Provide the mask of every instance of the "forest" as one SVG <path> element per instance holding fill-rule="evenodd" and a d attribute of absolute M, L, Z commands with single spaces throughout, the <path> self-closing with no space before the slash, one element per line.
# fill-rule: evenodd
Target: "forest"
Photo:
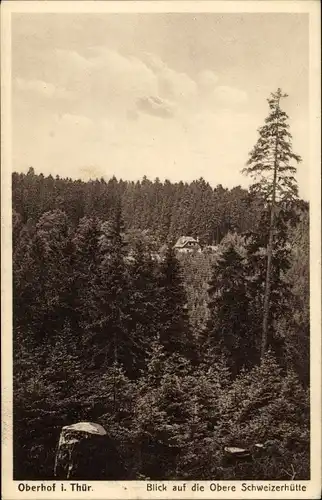
<path fill-rule="evenodd" d="M 203 178 L 189 183 L 143 179 L 135 182 L 116 179 L 83 181 L 37 174 L 31 166 L 27 174 L 12 173 L 14 405 L 14 479 L 52 479 L 56 449 L 62 426 L 81 421 L 97 422 L 107 430 L 109 441 L 107 479 L 284 479 L 310 479 L 309 335 L 309 204 L 295 196 L 274 196 L 274 227 L 271 216 L 271 205 L 264 196 L 267 184 L 253 184 L 249 189 L 212 187 Z M 226 461 L 223 452 L 225 447 L 253 448 L 257 446 L 251 461 Z M 182 253 L 174 249 L 175 240 L 184 235 L 199 238 L 201 251 Z M 267 292 L 267 262 L 270 247 L 269 312 L 263 344 L 263 306 Z M 258 142 L 250 156 L 248 167 L 251 175 L 261 156 Z M 281 193 L 296 194 L 290 179 L 278 185 Z M 290 152 L 281 141 L 279 146 L 284 148 L 283 162 L 278 167 L 283 173 Z M 281 111 L 279 132 L 286 118 Z M 259 137 L 267 134 L 268 121 Z"/>

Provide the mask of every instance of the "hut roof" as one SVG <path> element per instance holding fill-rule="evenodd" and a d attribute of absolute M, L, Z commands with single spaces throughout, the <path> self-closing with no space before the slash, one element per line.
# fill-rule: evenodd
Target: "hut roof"
<path fill-rule="evenodd" d="M 194 238 L 189 236 L 181 236 L 177 241 L 174 247 L 175 248 L 181 248 L 185 247 L 187 243 L 191 242 L 196 244 L 199 245 L 198 241 Z"/>

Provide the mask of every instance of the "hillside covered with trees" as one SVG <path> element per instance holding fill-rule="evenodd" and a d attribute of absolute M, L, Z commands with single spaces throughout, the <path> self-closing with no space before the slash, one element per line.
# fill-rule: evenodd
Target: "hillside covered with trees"
<path fill-rule="evenodd" d="M 205 244 L 218 243 L 228 231 L 242 232 L 251 228 L 255 222 L 253 217 L 260 214 L 256 199 L 250 195 L 248 191 L 238 186 L 230 190 L 219 185 L 214 189 L 202 178 L 191 183 L 172 183 L 166 179 L 164 183 L 157 179 L 151 181 L 146 178 L 136 182 L 118 180 L 114 177 L 107 181 L 103 179 L 86 182 L 49 176 L 36 175 L 31 166 L 27 175 L 13 173 L 13 207 L 19 214 L 24 224 L 30 219 L 37 220 L 43 213 L 58 209 L 64 211 L 70 220 L 71 224 L 75 225 L 84 217 L 96 216 L 107 221 L 112 215 L 116 205 L 120 202 L 122 209 L 122 215 L 126 229 L 148 230 L 160 244 L 183 235 L 192 235 Z"/>
<path fill-rule="evenodd" d="M 107 479 L 309 479 L 309 212 L 307 203 L 289 195 L 292 180 L 280 183 L 281 193 L 271 203 L 263 185 L 255 184 L 249 189 L 212 187 L 203 179 L 188 183 L 144 179 L 135 183 L 112 178 L 86 182 L 36 174 L 31 167 L 27 174 L 14 173 L 12 177 L 13 225 L 14 463 L 15 479 L 49 479 L 53 477 L 54 459 L 61 427 L 81 420 L 103 424 L 109 438 Z M 257 444 L 261 446 L 250 462 L 226 462 L 223 453 L 225 446 L 252 448 Z M 272 159 L 277 184 L 286 171 L 289 159 L 280 125 L 275 146 L 282 162 Z M 184 234 L 199 237 L 202 251 L 183 254 L 172 249 L 176 239 Z M 263 307 L 269 277 L 269 309 L 263 347 Z M 247 168 L 260 168 L 263 154 L 256 145 Z M 269 137 L 270 129 L 264 129 L 261 144 L 266 151 L 263 137 Z M 276 116 L 276 106 L 273 124 L 285 118 Z M 270 269 L 267 273 L 267 257 L 270 250 Z M 268 170 L 268 161 L 261 164 Z"/>

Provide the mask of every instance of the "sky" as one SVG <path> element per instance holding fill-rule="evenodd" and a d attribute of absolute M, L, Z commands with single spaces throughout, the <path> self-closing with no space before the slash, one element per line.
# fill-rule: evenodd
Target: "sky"
<path fill-rule="evenodd" d="M 308 16 L 304 14 L 257 13 L 243 14 L 194 13 L 104 14 L 49 13 L 23 14 L 13 13 L 12 18 L 12 105 L 13 169 L 26 172 L 31 165 L 39 173 L 84 179 L 116 176 L 125 180 L 135 180 L 144 177 L 188 181 L 203 177 L 214 187 L 219 184 L 229 188 L 238 185 L 246 187 L 250 181 L 241 171 L 258 136 L 258 130 L 268 113 L 267 97 L 279 87 L 290 96 L 282 103 L 289 116 L 294 150 L 303 160 L 298 169 L 300 196 L 309 199 L 308 88 Z"/>

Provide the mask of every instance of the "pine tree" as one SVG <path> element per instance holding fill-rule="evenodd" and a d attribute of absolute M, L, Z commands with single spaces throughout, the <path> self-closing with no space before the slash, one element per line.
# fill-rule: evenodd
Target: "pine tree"
<path fill-rule="evenodd" d="M 163 242 L 167 241 L 171 224 L 171 220 L 173 211 L 173 196 L 174 190 L 172 185 L 169 180 L 165 180 L 163 187 L 162 197 L 160 211 L 160 218 L 158 221 L 158 231 L 161 241 Z"/>
<path fill-rule="evenodd" d="M 226 357 L 233 376 L 239 373 L 243 367 L 251 368 L 257 362 L 257 349 L 255 332 L 249 316 L 248 278 L 246 263 L 243 258 L 236 250 L 233 245 L 229 245 L 223 252 L 220 260 L 214 265 L 213 274 L 209 284 L 209 317 L 207 329 L 207 344 L 217 353 L 218 357 L 223 353 Z"/>
<path fill-rule="evenodd" d="M 72 230 L 70 222 L 65 212 L 58 210 L 43 214 L 36 226 L 37 234 L 43 249 L 45 262 L 44 266 L 46 271 L 45 295 L 45 299 L 47 307 L 44 326 L 48 328 L 51 323 L 53 331 L 61 328 L 67 318 L 70 320 L 72 329 L 76 323 L 74 297 L 74 246 L 72 238 Z"/>
<path fill-rule="evenodd" d="M 140 463 L 140 471 L 143 477 L 151 477 L 155 479 L 169 479 L 177 476 L 181 458 L 191 438 L 190 429 L 190 424 L 195 407 L 194 402 L 187 395 L 189 363 L 178 355 L 166 359 L 162 348 L 157 340 L 152 344 L 153 351 L 149 360 L 147 376 L 142 379 L 139 393 L 135 406 L 135 422 L 136 436 L 135 445 L 138 463 Z"/>
<path fill-rule="evenodd" d="M 21 232 L 14 254 L 14 293 L 15 325 L 32 331 L 35 338 L 43 338 L 51 336 L 61 328 L 66 318 L 73 319 L 74 314 L 73 291 L 73 246 L 70 234 L 69 222 L 65 213 L 57 210 L 43 214 L 35 228 L 32 224 L 26 224 Z"/>
<path fill-rule="evenodd" d="M 286 278 L 291 262 L 291 251 L 288 239 L 288 231 L 289 219 L 293 216 L 291 212 L 277 206 L 275 217 L 275 232 L 274 245 L 272 253 L 270 280 L 270 312 L 267 331 L 267 348 L 272 349 L 279 362 L 285 357 L 286 332 L 281 330 L 281 324 L 285 317 L 292 317 L 292 306 L 294 300 L 290 285 Z M 259 222 L 257 230 L 245 234 L 245 248 L 247 255 L 248 290 L 250 308 L 249 309 L 249 320 L 254 330 L 261 332 L 262 316 L 262 305 L 264 301 L 267 261 L 268 230 L 270 217 L 269 210 L 263 210 Z"/>
<path fill-rule="evenodd" d="M 130 279 L 128 266 L 126 262 L 126 254 L 122 231 L 122 219 L 120 211 L 116 211 L 114 218 L 108 222 L 104 222 L 101 226 L 101 233 L 99 240 L 98 270 L 92 277 L 87 305 L 88 315 L 86 327 L 85 342 L 92 360 L 92 366 L 96 368 L 105 368 L 117 363 L 123 366 L 127 374 L 132 377 L 137 374 L 137 362 L 135 354 L 137 349 L 136 338 L 131 328 L 131 311 L 129 307 Z"/>
<path fill-rule="evenodd" d="M 33 167 L 30 167 L 27 173 L 23 179 L 23 188 L 22 197 L 23 210 L 25 217 L 25 222 L 29 219 L 37 220 L 40 214 L 39 206 L 40 196 L 40 181 L 39 176 L 36 175 Z"/>
<path fill-rule="evenodd" d="M 160 340 L 165 349 L 168 354 L 178 353 L 191 359 L 194 357 L 192 337 L 189 322 L 188 312 L 186 306 L 187 301 L 183 283 L 182 273 L 180 265 L 175 255 L 172 245 L 168 245 L 164 259 L 161 264 L 159 279 L 160 309 L 159 316 Z"/>
<path fill-rule="evenodd" d="M 38 278 L 40 273 L 39 264 L 33 254 L 32 242 L 34 237 L 35 229 L 31 224 L 24 224 L 17 237 L 13 239 L 13 319 L 14 329 L 21 328 L 25 330 L 29 327 L 30 329 L 34 320 L 33 309 L 36 303 L 39 291 L 41 291 L 43 297 L 43 290 L 40 286 L 40 280 Z"/>
<path fill-rule="evenodd" d="M 290 479 L 291 463 L 297 478 L 303 479 L 309 475 L 309 405 L 308 394 L 301 386 L 298 379 L 291 371 L 285 374 L 270 351 L 267 351 L 260 365 L 256 365 L 251 371 L 239 375 L 217 401 L 217 407 L 219 415 L 218 422 L 215 428 L 216 451 L 225 446 L 236 446 L 252 450 L 254 460 L 244 467 L 235 466 L 226 468 L 226 478 L 245 479 Z M 261 445 L 264 453 L 258 456 L 254 446 L 257 442 Z"/>
<path fill-rule="evenodd" d="M 259 129 L 259 138 L 250 155 L 247 165 L 243 172 L 251 176 L 255 181 L 252 187 L 252 192 L 259 192 L 270 208 L 269 238 L 267 248 L 267 261 L 263 315 L 261 347 L 261 359 L 267 350 L 268 340 L 268 330 L 270 307 L 272 256 L 274 241 L 276 204 L 278 200 L 288 203 L 298 198 L 298 191 L 295 177 L 296 169 L 292 164 L 293 160 L 300 163 L 301 157 L 293 153 L 291 141 L 292 137 L 289 131 L 288 116 L 280 107 L 280 100 L 287 97 L 280 88 L 276 92 L 272 93 L 268 101 L 270 112 L 265 121 L 265 125 Z"/>
<path fill-rule="evenodd" d="M 203 349 L 203 360 L 198 367 L 183 377 L 182 384 L 185 394 L 189 394 L 190 406 L 189 417 L 185 425 L 186 429 L 186 440 L 177 467 L 178 475 L 184 478 L 191 479 L 196 477 L 207 480 L 213 478 L 212 469 L 212 459 L 210 462 L 208 457 L 214 455 L 216 443 L 214 437 L 214 428 L 217 424 L 218 418 L 218 400 L 222 399 L 229 388 L 230 384 L 229 370 L 223 359 L 220 360 L 207 349 Z"/>
<path fill-rule="evenodd" d="M 136 241 L 134 248 L 130 249 L 129 253 L 130 261 L 128 268 L 129 272 L 129 290 L 128 297 L 129 327 L 135 348 L 135 356 L 138 373 L 145 368 L 147 355 L 149 351 L 151 343 L 155 338 L 158 331 L 159 306 L 157 285 L 156 264 L 152 259 L 149 250 L 142 241 Z"/>
<path fill-rule="evenodd" d="M 79 324 L 82 326 L 86 325 L 88 318 L 88 299 L 91 294 L 91 285 L 94 281 L 94 277 L 98 274 L 99 258 L 99 238 L 101 234 L 100 230 L 102 223 L 100 219 L 93 217 L 83 217 L 79 222 L 73 237 L 73 242 L 75 249 L 75 261 L 73 270 L 75 287 L 74 292 L 75 309 L 79 319 Z"/>
<path fill-rule="evenodd" d="M 289 230 L 288 234 L 291 248 L 290 267 L 286 275 L 286 283 L 292 290 L 291 314 L 285 314 L 280 319 L 279 329 L 283 332 L 285 338 L 286 350 L 286 358 L 289 366 L 294 368 L 302 381 L 307 385 L 309 381 L 310 355 L 310 305 L 309 250 L 310 243 L 309 232 L 309 214 L 307 210 L 302 213 L 299 221 L 296 227 Z"/>

